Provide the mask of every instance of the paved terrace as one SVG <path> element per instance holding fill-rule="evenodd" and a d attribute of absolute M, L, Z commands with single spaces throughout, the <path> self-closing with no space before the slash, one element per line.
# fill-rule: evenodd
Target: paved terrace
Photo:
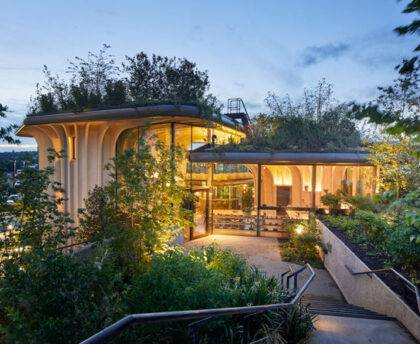
<path fill-rule="evenodd" d="M 278 240 L 274 238 L 235 236 L 221 235 L 211 235 L 185 243 L 184 246 L 187 250 L 207 246 L 213 243 L 217 244 L 222 248 L 226 248 L 231 249 L 245 257 L 250 264 L 254 265 L 260 269 L 270 275 L 278 277 L 291 266 L 294 271 L 301 267 L 299 265 L 282 261 L 280 253 Z M 305 295 L 319 299 L 333 300 L 337 302 L 345 302 L 343 296 L 327 271 L 323 269 L 314 269 L 316 273 L 316 277 L 305 293 Z M 299 277 L 298 284 L 301 285 L 308 277 L 309 272 L 305 271 Z"/>

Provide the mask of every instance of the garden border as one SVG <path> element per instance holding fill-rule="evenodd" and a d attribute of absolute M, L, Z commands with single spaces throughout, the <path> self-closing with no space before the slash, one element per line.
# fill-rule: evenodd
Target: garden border
<path fill-rule="evenodd" d="M 350 270 L 355 271 L 366 271 L 370 269 L 356 254 L 321 221 L 317 219 L 318 228 L 320 229 L 322 239 L 326 247 L 328 252 L 321 257 L 326 268 L 340 289 L 347 302 L 359 306 L 393 317 L 399 320 L 416 339 L 420 341 L 420 317 L 393 291 L 375 274 L 365 275 L 352 275 Z"/>

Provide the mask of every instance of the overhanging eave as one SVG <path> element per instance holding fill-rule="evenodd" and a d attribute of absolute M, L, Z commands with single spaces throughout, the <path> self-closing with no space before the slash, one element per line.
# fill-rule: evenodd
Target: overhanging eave
<path fill-rule="evenodd" d="M 365 152 L 232 152 L 224 152 L 192 151 L 189 155 L 190 162 L 210 162 L 232 164 L 261 164 L 306 165 L 319 164 L 344 165 L 372 165 L 369 159 L 369 154 Z"/>

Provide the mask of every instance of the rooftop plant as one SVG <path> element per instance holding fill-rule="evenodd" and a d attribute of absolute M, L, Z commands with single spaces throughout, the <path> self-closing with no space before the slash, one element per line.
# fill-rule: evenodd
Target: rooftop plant
<path fill-rule="evenodd" d="M 110 46 L 105 44 L 97 53 L 89 52 L 87 58 L 77 57 L 70 62 L 66 70 L 68 77 L 60 76 L 51 72 L 48 67 L 44 66 L 45 81 L 36 87 L 35 95 L 31 101 L 30 114 L 70 111 L 81 111 L 95 108 L 136 105 L 142 105 L 167 102 L 176 104 L 187 103 L 194 103 L 202 108 L 203 113 L 211 113 L 220 111 L 220 105 L 216 98 L 209 92 L 210 83 L 207 71 L 200 71 L 195 63 L 183 58 L 172 58 L 164 56 L 154 55 L 150 56 L 143 52 L 138 53 L 132 57 L 126 56 L 124 62 L 120 64 L 116 62 L 114 56 L 109 53 Z"/>
<path fill-rule="evenodd" d="M 269 93 L 265 101 L 269 112 L 260 114 L 252 119 L 251 127 L 248 135 L 238 145 L 232 142 L 218 149 L 251 150 L 272 150 L 321 151 L 354 150 L 360 149 L 361 143 L 361 134 L 357 128 L 355 121 L 348 117 L 348 106 L 333 99 L 333 87 L 323 79 L 314 89 L 305 89 L 301 98 L 293 99 L 288 95 L 282 97 L 274 93 Z"/>

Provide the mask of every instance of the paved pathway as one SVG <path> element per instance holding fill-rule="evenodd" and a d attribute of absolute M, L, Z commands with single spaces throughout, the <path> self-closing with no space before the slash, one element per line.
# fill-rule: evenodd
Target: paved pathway
<path fill-rule="evenodd" d="M 366 343 L 373 344 L 415 344 L 414 340 L 396 322 L 384 320 L 377 320 L 342 317 L 319 315 L 315 324 L 316 329 L 307 344 L 362 344 Z M 278 276 L 289 268 L 289 264 L 295 270 L 301 266 L 282 261 L 277 239 L 271 238 L 249 237 L 218 235 L 212 235 L 185 243 L 184 247 L 188 250 L 199 248 L 215 243 L 224 248 L 232 249 L 245 257 L 249 263 L 271 275 Z M 327 271 L 323 269 L 314 269 L 316 273 L 315 278 L 305 293 L 309 297 L 339 303 L 345 303 L 343 296 Z M 307 279 L 308 274 L 300 277 L 299 286 Z"/>
<path fill-rule="evenodd" d="M 313 332 L 307 343 L 310 344 L 416 344 L 416 341 L 401 327 L 395 321 L 380 320 L 364 319 L 356 318 L 319 315 L 315 323 L 316 331 Z"/>
<path fill-rule="evenodd" d="M 299 265 L 282 261 L 280 253 L 278 241 L 274 238 L 236 236 L 218 235 L 212 235 L 185 243 L 184 246 L 188 250 L 209 245 L 216 242 L 220 247 L 232 249 L 245 257 L 249 263 L 255 266 L 269 274 L 278 277 L 281 273 L 286 271 L 290 266 L 295 270 L 299 269 Z M 327 271 L 323 269 L 314 269 L 316 273 L 316 277 L 304 294 L 319 299 L 324 299 L 333 300 L 339 302 L 344 302 L 343 296 Z M 309 272 L 305 271 L 299 278 L 298 283 L 300 286 L 307 279 Z"/>

